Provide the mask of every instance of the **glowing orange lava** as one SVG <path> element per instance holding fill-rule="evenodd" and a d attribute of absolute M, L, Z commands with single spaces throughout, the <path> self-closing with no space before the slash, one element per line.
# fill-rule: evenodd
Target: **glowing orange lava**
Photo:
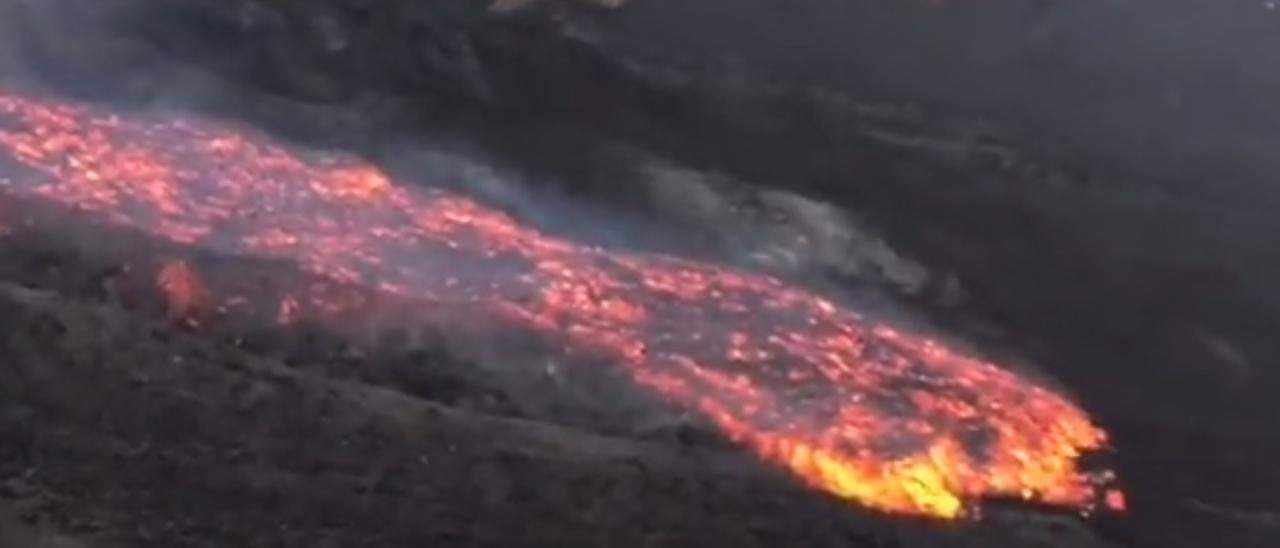
<path fill-rule="evenodd" d="M 586 247 L 519 225 L 513 218 L 459 195 L 397 184 L 373 166 L 345 156 L 295 153 L 253 132 L 190 117 L 114 113 L 91 106 L 0 92 L 0 146 L 25 169 L 0 174 L 0 190 L 10 195 L 45 199 L 176 242 L 244 255 L 289 260 L 318 275 L 427 303 L 469 307 L 499 320 L 558 337 L 568 351 L 606 354 L 639 384 L 705 416 L 731 438 L 816 487 L 878 509 L 943 517 L 964 516 L 970 501 L 987 496 L 1012 497 L 1087 510 L 1100 503 L 1124 504 L 1122 495 L 1107 488 L 1111 474 L 1084 472 L 1078 462 L 1082 454 L 1105 446 L 1106 434 L 1066 398 L 996 365 L 956 353 L 932 341 L 880 325 L 816 295 L 769 277 L 671 257 Z M 166 277 L 183 304 L 197 292 L 194 274 L 177 266 Z M 296 317 L 298 303 L 285 299 L 278 314 L 284 322 Z"/>

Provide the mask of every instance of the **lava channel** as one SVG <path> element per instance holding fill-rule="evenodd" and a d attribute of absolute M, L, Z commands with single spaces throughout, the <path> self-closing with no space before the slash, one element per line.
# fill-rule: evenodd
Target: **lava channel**
<path fill-rule="evenodd" d="M 1083 469 L 1081 456 L 1106 447 L 1107 436 L 1078 406 L 1048 388 L 991 363 L 957 353 L 936 342 L 876 322 L 772 277 L 667 256 L 600 249 L 544 234 L 462 195 L 397 183 L 375 167 L 346 155 L 297 152 L 253 131 L 191 116 L 116 112 L 85 104 L 0 90 L 0 146 L 21 168 L 0 174 L 0 190 L 9 196 L 52 201 L 102 221 L 139 229 L 171 242 L 248 256 L 290 261 L 317 275 L 449 309 L 460 305 L 516 327 L 552 336 L 570 350 L 604 354 L 639 385 L 705 417 L 731 439 L 817 488 L 883 511 L 950 518 L 972 515 L 973 503 L 987 497 L 1014 498 L 1089 512 L 1099 504 L 1118 506 L 1122 498 L 1109 471 Z M 173 289 L 185 294 L 196 290 L 181 285 L 182 272 L 171 272 Z"/>

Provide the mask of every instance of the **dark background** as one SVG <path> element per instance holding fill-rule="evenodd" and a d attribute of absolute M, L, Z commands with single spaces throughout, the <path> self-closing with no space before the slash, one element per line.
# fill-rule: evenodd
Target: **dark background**
<path fill-rule="evenodd" d="M 1280 126 L 1280 69 L 1280 13 L 1260 0 L 907 0 L 705 1 L 651 0 L 634 2 L 618 20 L 629 39 L 672 50 L 734 59 L 780 78 L 835 86 L 869 99 L 914 100 L 948 113 L 989 117 L 1071 144 L 1095 158 L 1206 196 L 1241 195 L 1275 201 L 1276 195 L 1266 181 L 1277 165 L 1272 153 Z"/>

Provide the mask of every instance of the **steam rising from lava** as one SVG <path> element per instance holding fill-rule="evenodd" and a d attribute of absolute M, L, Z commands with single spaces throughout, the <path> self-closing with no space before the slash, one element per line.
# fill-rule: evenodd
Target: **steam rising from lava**
<path fill-rule="evenodd" d="M 1105 433 L 1067 399 L 996 365 L 955 353 L 935 342 L 887 327 L 773 278 L 666 256 L 595 249 L 544 234 L 463 196 L 395 183 L 373 166 L 343 156 L 298 154 L 255 134 L 191 117 L 116 114 L 94 107 L 0 91 L 0 146 L 26 169 L 0 176 L 0 192 L 65 204 L 94 217 L 146 231 L 168 240 L 252 256 L 290 260 L 313 273 L 446 309 L 462 305 L 491 319 L 556 337 L 568 351 L 605 355 L 640 385 L 705 416 L 731 438 L 816 487 L 877 509 L 942 517 L 964 516 L 969 501 L 988 496 L 1012 497 L 1087 510 L 1102 501 L 1119 507 L 1120 493 L 1109 489 L 1110 473 L 1083 471 L 1078 458 L 1105 445 Z M 192 275 L 177 268 L 159 279 L 168 292 L 193 300 L 201 288 L 186 282 Z"/>

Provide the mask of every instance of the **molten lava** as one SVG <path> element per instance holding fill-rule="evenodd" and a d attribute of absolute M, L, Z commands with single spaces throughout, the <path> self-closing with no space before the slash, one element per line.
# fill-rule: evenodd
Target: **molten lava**
<path fill-rule="evenodd" d="M 1105 446 L 1106 434 L 1065 397 L 996 365 L 954 352 L 937 343 L 873 322 L 816 295 L 770 277 L 654 254 L 628 253 L 579 245 L 518 224 L 513 218 L 460 195 L 395 183 L 374 167 L 346 156 L 296 153 L 256 133 L 190 117 L 114 113 L 88 106 L 0 91 L 0 145 L 23 169 L 0 174 L 0 190 L 10 195 L 47 200 L 175 242 L 244 255 L 291 261 L 318 275 L 445 308 L 461 306 L 562 341 L 567 351 L 607 356 L 640 385 L 705 416 L 729 437 L 816 487 L 877 509 L 942 517 L 962 516 L 981 497 L 1013 497 L 1088 511 L 1098 503 L 1123 506 L 1123 495 L 1107 489 L 1111 474 L 1082 470 L 1081 455 Z M 182 315 L 199 305 L 200 279 L 183 264 L 174 264 L 159 279 Z M 299 304 L 286 298 L 279 309 L 280 321 L 292 321 Z"/>

